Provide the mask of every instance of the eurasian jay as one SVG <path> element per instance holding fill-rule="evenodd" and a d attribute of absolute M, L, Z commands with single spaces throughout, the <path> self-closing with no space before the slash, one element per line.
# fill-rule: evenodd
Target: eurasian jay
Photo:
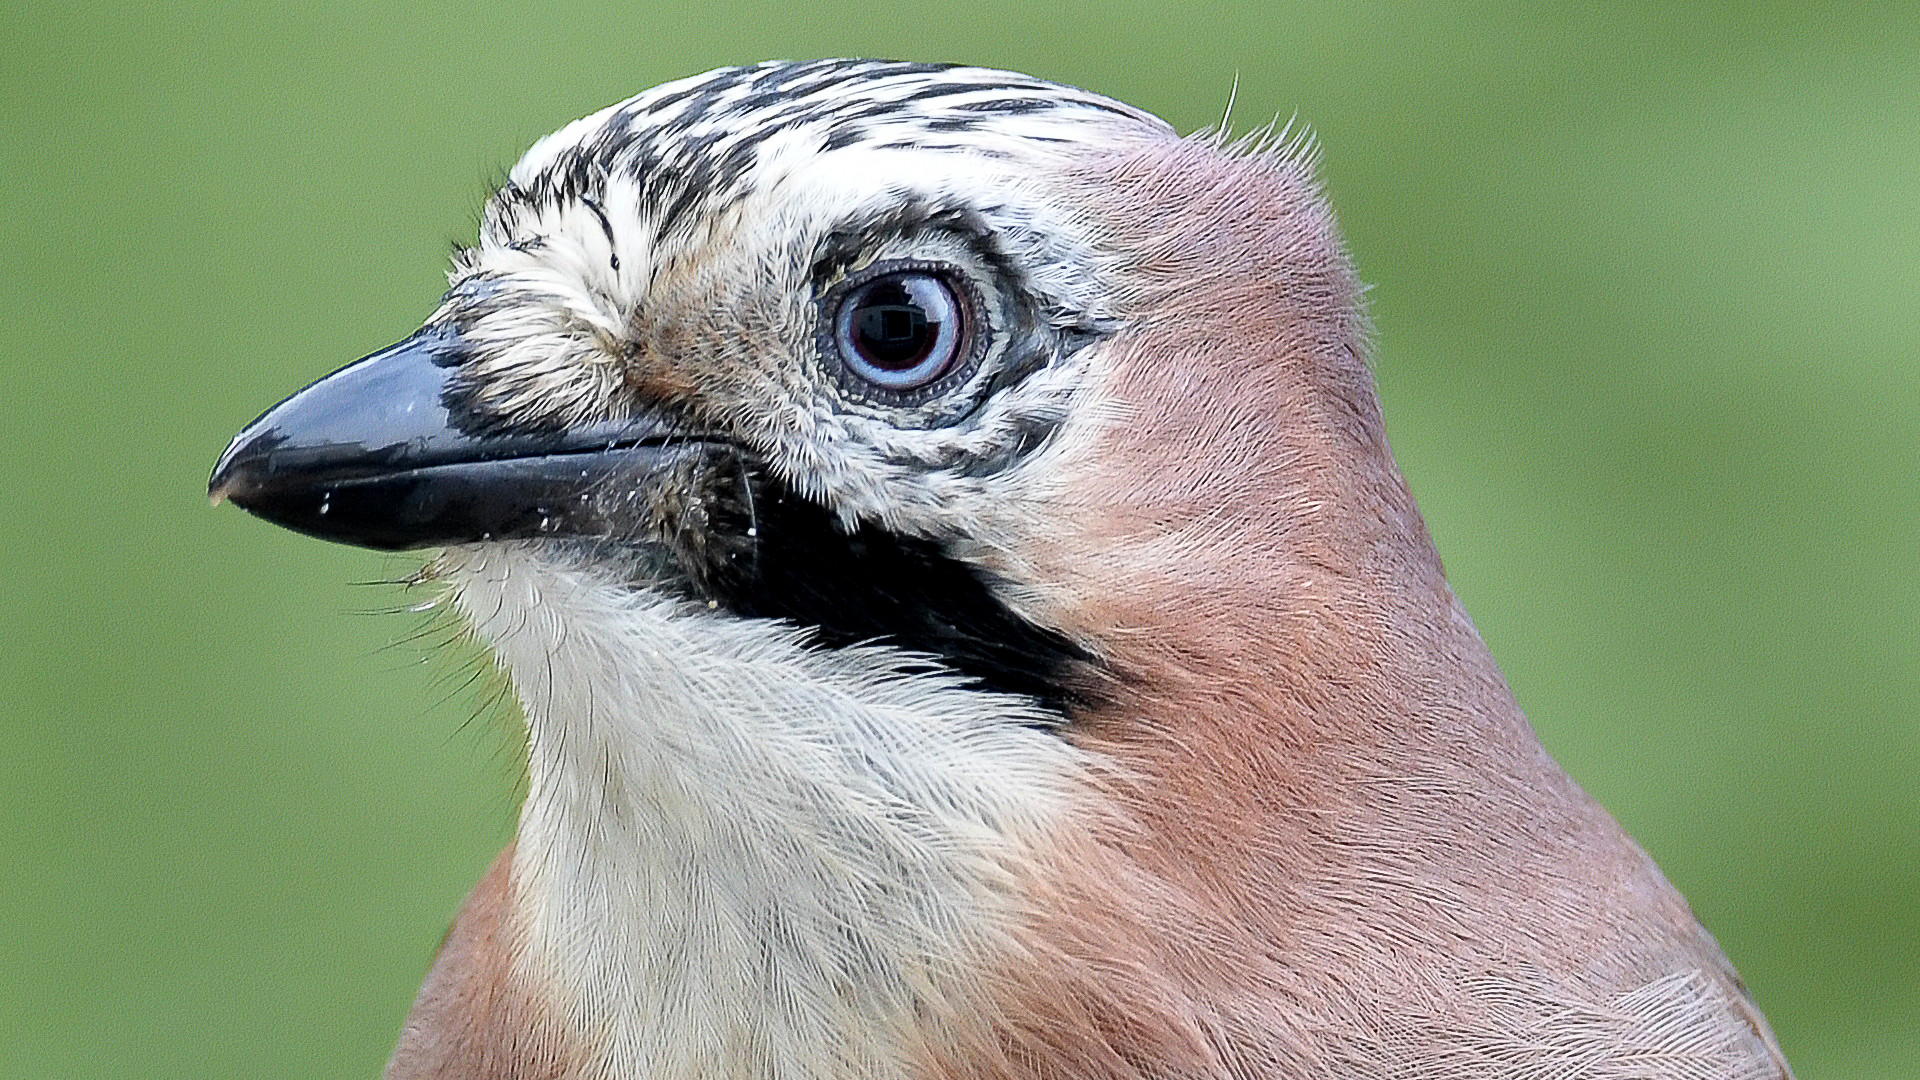
<path fill-rule="evenodd" d="M 532 147 L 487 204 L 477 243 L 456 253 L 447 296 L 419 333 L 303 389 L 241 432 L 215 468 L 210 491 L 289 529 L 370 548 L 445 548 L 426 572 L 496 655 L 526 714 L 529 784 L 517 834 L 461 911 L 405 1024 L 389 1077 L 835 1080 L 1782 1079 L 1791 1073 L 1733 968 L 1644 852 L 1545 754 L 1459 601 L 1389 451 L 1373 380 L 1363 296 L 1302 140 L 1180 138 L 1161 120 L 1117 101 L 1013 73 L 939 65 L 833 60 L 724 69 L 658 87 L 565 127 Z"/>

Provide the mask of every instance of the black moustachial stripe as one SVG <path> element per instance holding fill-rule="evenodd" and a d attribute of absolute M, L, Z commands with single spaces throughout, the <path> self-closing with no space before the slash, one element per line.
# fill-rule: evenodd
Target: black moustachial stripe
<path fill-rule="evenodd" d="M 695 509 L 654 518 L 648 538 L 670 552 L 671 580 L 649 579 L 645 585 L 671 588 L 741 616 L 783 619 L 812 630 L 819 648 L 881 642 L 928 656 L 990 689 L 1028 696 L 1065 720 L 1075 707 L 1091 704 L 1100 684 L 1098 659 L 1060 633 L 1032 622 L 1002 602 L 977 567 L 950 555 L 935 541 L 899 535 L 867 523 L 849 533 L 829 510 L 796 494 L 734 447 L 714 442 L 706 461 L 671 483 L 698 485 L 682 500 L 663 501 Z"/>

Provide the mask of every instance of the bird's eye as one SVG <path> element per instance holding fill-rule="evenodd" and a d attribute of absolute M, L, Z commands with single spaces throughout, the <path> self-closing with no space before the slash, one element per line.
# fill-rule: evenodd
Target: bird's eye
<path fill-rule="evenodd" d="M 930 273 L 907 271 L 887 274 L 866 282 L 845 295 L 835 314 L 834 343 L 843 364 L 861 379 L 887 390 L 908 391 L 929 385 L 953 369 L 962 354 L 966 332 L 963 307 L 948 284 Z"/>

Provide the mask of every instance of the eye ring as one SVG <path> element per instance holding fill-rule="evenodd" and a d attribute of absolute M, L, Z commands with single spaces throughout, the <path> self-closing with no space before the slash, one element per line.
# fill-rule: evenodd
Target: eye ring
<path fill-rule="evenodd" d="M 956 370 L 967 358 L 973 336 L 971 305 L 945 276 L 924 267 L 889 269 L 851 285 L 834 306 L 827 336 L 843 369 L 863 383 L 883 391 L 899 394 L 922 390 Z"/>

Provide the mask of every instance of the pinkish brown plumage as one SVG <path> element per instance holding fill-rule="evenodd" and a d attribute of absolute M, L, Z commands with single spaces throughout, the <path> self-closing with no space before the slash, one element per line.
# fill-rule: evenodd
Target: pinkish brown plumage
<path fill-rule="evenodd" d="M 1644 853 L 1545 755 L 1458 600 L 1389 451 L 1371 376 L 1359 285 L 1304 159 L 1189 140 L 1097 155 L 1078 172 L 1107 245 L 1139 255 L 1120 288 L 1127 328 L 1115 336 L 1102 382 L 1122 417 L 1079 448 L 1036 573 L 1052 584 L 1040 616 L 1095 641 L 1126 691 L 1076 721 L 1075 737 L 1115 767 L 1106 816 L 1035 882 L 1034 965 L 1009 1013 L 1053 1059 L 1013 1075 L 1764 1077 L 1788 1072 L 1756 1010 L 1717 947 Z M 1114 1055 L 1088 1028 L 1157 1047 L 1145 1062 Z"/>

